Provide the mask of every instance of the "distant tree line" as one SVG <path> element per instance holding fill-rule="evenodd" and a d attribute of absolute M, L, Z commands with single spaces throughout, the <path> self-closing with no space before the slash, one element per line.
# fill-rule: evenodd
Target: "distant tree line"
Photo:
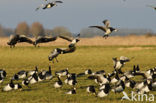
<path fill-rule="evenodd" d="M 41 23 L 37 22 L 32 23 L 30 26 L 25 22 L 20 22 L 16 27 L 15 29 L 7 28 L 6 28 L 1 25 L 0 26 L 0 35 L 1 37 L 8 36 L 12 34 L 16 34 L 29 36 L 37 38 L 39 36 L 48 36 L 46 35 L 51 36 L 63 35 L 66 36 L 72 36 L 72 34 L 68 28 L 61 26 L 56 27 L 52 29 L 45 29 Z"/>
<path fill-rule="evenodd" d="M 15 34 L 24 35 L 36 38 L 39 36 L 54 36 L 61 35 L 68 36 L 72 36 L 72 34 L 75 35 L 72 33 L 71 33 L 69 29 L 65 27 L 61 26 L 55 27 L 51 29 L 45 29 L 41 23 L 37 22 L 35 22 L 30 25 L 29 25 L 25 22 L 20 22 L 16 27 L 15 29 L 7 28 L 6 28 L 1 25 L 0 26 L 0 35 L 1 37 L 8 36 L 12 34 Z M 154 34 L 152 30 L 148 29 L 119 29 L 119 31 L 111 34 L 113 36 L 117 35 L 122 36 L 130 35 L 131 34 L 136 35 L 140 35 L 153 36 L 153 34 Z M 80 30 L 81 37 L 85 37 L 87 38 L 89 37 L 102 36 L 104 32 L 98 29 L 94 28 L 82 28 L 84 29 Z"/>

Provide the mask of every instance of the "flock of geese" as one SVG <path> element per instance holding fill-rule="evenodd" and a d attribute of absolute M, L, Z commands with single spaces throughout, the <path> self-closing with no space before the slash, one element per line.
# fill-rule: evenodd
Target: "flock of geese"
<path fill-rule="evenodd" d="M 133 68 L 129 71 L 122 71 L 123 66 L 124 67 L 125 63 L 130 61 L 130 59 L 124 56 L 122 56 L 118 59 L 116 58 L 112 58 L 114 65 L 113 64 L 114 69 L 111 73 L 107 73 L 103 70 L 98 71 L 94 72 L 90 69 L 85 70 L 83 73 L 70 73 L 68 68 L 59 71 L 55 71 L 55 74 L 52 74 L 51 66 L 49 66 L 49 70 L 45 70 L 39 71 L 37 66 L 36 65 L 35 70 L 28 71 L 24 70 L 22 70 L 13 75 L 9 83 L 2 88 L 2 91 L 23 90 L 23 86 L 25 86 L 31 89 L 31 85 L 41 82 L 46 80 L 51 81 L 55 78 L 57 78 L 57 80 L 53 85 L 54 88 L 60 89 L 65 85 L 69 85 L 72 89 L 64 93 L 67 94 L 76 94 L 77 89 L 81 89 L 86 88 L 86 92 L 91 93 L 92 93 L 97 97 L 106 97 L 111 91 L 115 93 L 119 93 L 123 92 L 126 88 L 131 88 L 137 92 L 142 93 L 147 93 L 151 91 L 155 90 L 156 86 L 156 67 L 152 68 L 149 69 L 145 71 L 141 71 L 139 65 L 135 66 L 134 64 Z M 23 35 L 19 35 L 17 34 L 15 35 L 11 35 L 9 40 L 7 43 L 11 48 L 16 46 L 15 45 L 18 43 L 22 42 L 26 42 L 32 44 L 36 47 L 39 43 L 44 43 L 48 42 L 55 41 L 58 37 L 66 40 L 70 42 L 70 43 L 67 48 L 56 48 L 52 51 L 48 57 L 49 61 L 55 62 L 54 61 L 54 59 L 58 62 L 57 58 L 59 54 L 63 54 L 70 53 L 74 52 L 76 50 L 76 46 L 75 46 L 80 40 L 80 34 L 79 34 L 74 38 L 69 38 L 65 36 L 60 35 L 55 37 L 50 37 L 42 36 L 44 37 L 39 37 L 34 41 L 27 37 Z M 109 20 L 103 20 L 104 26 L 89 26 L 89 28 L 97 28 L 103 31 L 104 32 L 104 36 L 102 36 L 106 39 L 113 31 L 117 31 L 118 30 L 110 26 L 110 24 Z M 82 86 L 79 88 L 76 87 L 78 83 L 83 81 L 77 80 L 77 78 L 81 78 L 82 77 L 87 78 L 84 80 L 91 80 L 96 82 L 93 84 L 88 84 L 88 86 Z M 39 10 L 40 8 L 44 9 L 51 8 L 55 6 L 59 3 L 64 3 L 61 1 L 54 1 L 48 3 L 44 5 L 39 6 L 36 10 Z M 6 77 L 7 79 L 7 75 L 6 71 L 1 69 L 0 72 L 0 84 L 1 82 L 2 84 Z M 139 81 L 136 81 L 136 76 L 140 76 L 143 78 Z M 23 81 L 20 83 L 14 83 L 14 81 L 18 81 L 21 80 Z"/>
<path fill-rule="evenodd" d="M 139 65 L 134 65 L 132 70 L 123 72 L 122 69 L 123 68 L 125 63 L 130 61 L 130 59 L 124 56 L 122 56 L 117 61 L 117 58 L 112 58 L 112 59 L 114 63 L 114 69 L 111 73 L 107 73 L 103 70 L 101 70 L 94 72 L 90 69 L 88 69 L 81 73 L 70 73 L 68 68 L 58 71 L 56 71 L 52 74 L 51 66 L 49 66 L 49 70 L 43 70 L 39 72 L 37 65 L 34 70 L 28 71 L 22 70 L 12 76 L 10 81 L 7 85 L 2 88 L 2 91 L 6 91 L 19 90 L 23 90 L 23 86 L 27 86 L 26 87 L 31 89 L 31 85 L 41 82 L 42 83 L 46 83 L 41 81 L 43 81 L 48 80 L 50 83 L 54 78 L 58 78 L 57 79 L 53 84 L 53 88 L 62 89 L 63 85 L 68 85 L 71 89 L 68 91 L 64 93 L 67 94 L 76 94 L 77 89 L 86 89 L 86 92 L 91 93 L 92 93 L 97 97 L 106 97 L 111 91 L 115 93 L 119 93 L 123 92 L 126 88 L 132 88 L 135 92 L 143 94 L 144 93 L 148 93 L 156 89 L 156 80 L 155 82 L 156 76 L 156 67 L 152 68 L 149 69 L 145 71 L 141 71 Z M 77 87 L 77 85 L 82 79 L 77 80 L 77 78 L 82 78 L 83 76 L 86 80 L 95 81 L 95 83 L 91 83 L 86 86 L 82 85 L 78 88 Z M 1 69 L 0 72 L 0 83 L 3 83 L 4 79 L 8 76 L 7 75 L 6 71 Z M 19 81 L 17 80 L 22 80 L 22 82 L 20 83 L 14 83 L 14 81 Z M 139 76 L 143 77 L 139 80 L 139 81 L 135 78 Z"/>

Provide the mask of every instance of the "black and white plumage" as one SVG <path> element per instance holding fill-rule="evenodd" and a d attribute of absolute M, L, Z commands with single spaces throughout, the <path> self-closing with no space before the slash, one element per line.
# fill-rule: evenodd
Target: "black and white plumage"
<path fill-rule="evenodd" d="M 47 80 L 51 80 L 53 78 L 51 70 L 51 66 L 49 66 L 49 71 L 46 71 L 45 76 L 46 81 Z"/>
<path fill-rule="evenodd" d="M 123 81 L 121 80 L 119 81 L 118 81 L 117 85 L 111 90 L 116 93 L 120 93 L 120 92 L 124 91 L 125 87 L 125 85 Z"/>
<path fill-rule="evenodd" d="M 104 20 L 103 22 L 105 26 L 88 26 L 91 28 L 97 28 L 105 32 L 106 33 L 102 36 L 106 39 L 114 30 L 116 32 L 118 30 L 112 27 L 110 27 L 110 21 L 108 20 Z"/>
<path fill-rule="evenodd" d="M 0 85 L 4 80 L 4 79 L 0 74 Z"/>
<path fill-rule="evenodd" d="M 10 83 L 3 87 L 2 91 L 9 91 L 13 90 L 15 86 L 12 80 L 11 79 Z"/>
<path fill-rule="evenodd" d="M 84 73 L 81 73 L 77 74 L 77 77 L 80 77 L 86 75 L 90 74 L 88 75 L 92 74 L 92 70 L 91 69 L 87 69 Z"/>
<path fill-rule="evenodd" d="M 18 83 L 19 84 L 14 84 L 14 90 L 18 90 L 16 89 L 22 90 L 22 86 Z"/>
<path fill-rule="evenodd" d="M 6 43 L 11 46 L 10 47 L 10 48 L 15 47 L 16 44 L 18 43 L 25 42 L 31 44 L 35 45 L 34 44 L 34 42 L 29 38 L 24 35 L 20 35 L 16 34 L 14 35 L 10 35 L 10 38 L 8 42 Z"/>
<path fill-rule="evenodd" d="M 91 85 L 87 87 L 86 90 L 88 93 L 94 93 L 96 96 L 96 91 L 94 86 L 92 85 Z"/>
<path fill-rule="evenodd" d="M 22 82 L 22 85 L 25 86 L 30 87 L 28 86 L 30 81 L 28 79 L 24 79 Z"/>
<path fill-rule="evenodd" d="M 69 95 L 73 94 L 76 94 L 76 88 L 73 88 L 73 89 L 65 93 L 66 94 L 71 94 Z"/>
<path fill-rule="evenodd" d="M 149 84 L 150 81 L 148 80 L 144 80 L 146 81 L 137 82 L 135 85 L 134 89 L 140 90 L 141 88 L 148 84 Z"/>
<path fill-rule="evenodd" d="M 61 88 L 63 84 L 59 76 L 57 77 L 58 79 L 59 80 L 55 82 L 54 85 L 55 88 Z"/>
<path fill-rule="evenodd" d="M 103 75 L 99 74 L 101 75 L 96 75 L 95 78 L 95 82 L 99 84 L 99 85 L 103 85 L 109 83 L 110 82 L 110 78 L 105 75 Z"/>
<path fill-rule="evenodd" d="M 126 62 L 130 61 L 130 59 L 124 56 L 121 56 L 119 60 L 116 59 L 118 58 L 112 58 L 114 65 L 114 69 L 121 70 L 121 69 L 124 65 Z"/>
<path fill-rule="evenodd" d="M 130 88 L 134 88 L 136 84 L 137 83 L 133 80 L 128 79 L 130 80 L 125 81 L 125 86 L 129 88 L 130 86 Z"/>
<path fill-rule="evenodd" d="M 58 62 L 57 58 L 59 54 L 63 53 L 62 52 L 62 49 L 58 48 L 57 48 L 53 50 L 48 57 L 49 61 L 52 61 L 54 64 L 54 60 L 55 58 L 56 62 Z"/>
<path fill-rule="evenodd" d="M 68 73 L 68 68 L 58 71 L 57 72 L 56 70 L 55 75 L 62 77 L 60 76 L 64 76 L 68 75 L 69 71 Z"/>
<path fill-rule="evenodd" d="M 108 95 L 111 89 L 110 84 L 105 84 L 105 86 L 104 84 L 105 88 L 101 90 L 97 93 L 97 97 L 101 97 L 99 98 L 106 97 Z"/>
<path fill-rule="evenodd" d="M 40 9 L 40 8 L 45 9 L 51 8 L 58 5 L 56 4 L 59 3 L 64 3 L 61 1 L 52 1 L 54 2 L 50 2 L 44 5 L 45 4 L 43 4 L 36 8 L 36 11 Z"/>
<path fill-rule="evenodd" d="M 35 41 L 34 44 L 36 48 L 37 44 L 41 43 L 45 43 L 55 41 L 57 38 L 57 36 L 52 37 L 48 37 L 44 36 L 44 37 L 39 36 Z"/>
<path fill-rule="evenodd" d="M 38 73 L 38 68 L 39 67 L 35 66 L 35 70 L 32 70 L 28 71 L 28 75 L 32 76 L 34 73 Z"/>
<path fill-rule="evenodd" d="M 16 80 L 23 79 L 27 77 L 27 73 L 29 72 L 23 70 L 21 71 L 20 71 L 16 74 L 13 76 L 12 80 Z"/>
<path fill-rule="evenodd" d="M 49 61 L 53 61 L 54 63 L 53 59 L 55 58 L 57 62 L 58 62 L 57 58 L 59 54 L 73 53 L 76 49 L 76 46 L 75 46 L 78 41 L 81 41 L 78 39 L 80 35 L 79 33 L 76 38 L 72 39 L 68 37 L 64 36 L 62 36 L 60 35 L 59 37 L 66 40 L 71 42 L 68 46 L 68 48 L 57 48 L 52 51 L 48 57 Z"/>
<path fill-rule="evenodd" d="M 1 78 L 5 78 L 7 74 L 5 70 L 1 69 L 0 72 L 0 76 Z"/>
<path fill-rule="evenodd" d="M 140 92 L 142 94 L 150 92 L 152 89 L 152 82 L 150 82 L 150 83 L 145 85 L 141 88 L 137 91 Z"/>
<path fill-rule="evenodd" d="M 111 83 L 114 84 L 120 80 L 118 73 L 116 73 L 114 78 L 112 80 L 111 78 Z"/>
<path fill-rule="evenodd" d="M 28 78 L 30 84 L 34 84 L 38 82 L 38 76 L 36 72 L 33 74 L 33 75 Z"/>
<path fill-rule="evenodd" d="M 91 74 L 93 75 L 97 75 L 102 74 L 100 75 L 105 75 L 105 71 L 104 70 L 101 70 L 97 71 Z"/>

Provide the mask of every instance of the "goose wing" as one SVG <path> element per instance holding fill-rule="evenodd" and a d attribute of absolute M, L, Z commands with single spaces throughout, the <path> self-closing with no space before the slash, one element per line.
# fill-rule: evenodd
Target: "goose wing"
<path fill-rule="evenodd" d="M 103 22 L 106 27 L 110 27 L 110 21 L 108 20 L 104 20 Z"/>
<path fill-rule="evenodd" d="M 121 55 L 120 60 L 121 60 L 125 62 L 131 61 L 130 60 L 128 57 L 122 56 Z"/>
<path fill-rule="evenodd" d="M 59 36 L 59 37 L 68 41 L 72 42 L 72 39 L 68 37 L 60 35 Z"/>
<path fill-rule="evenodd" d="M 41 8 L 44 8 L 45 6 L 46 5 L 42 4 L 36 8 L 35 11 L 37 11 Z"/>
<path fill-rule="evenodd" d="M 61 1 L 54 1 L 54 3 L 64 3 Z"/>
<path fill-rule="evenodd" d="M 20 35 L 19 38 L 18 42 L 26 42 L 32 44 L 34 43 L 32 40 L 24 35 Z"/>
<path fill-rule="evenodd" d="M 106 32 L 106 28 L 102 26 L 88 26 L 91 28 L 97 28 L 105 32 Z"/>

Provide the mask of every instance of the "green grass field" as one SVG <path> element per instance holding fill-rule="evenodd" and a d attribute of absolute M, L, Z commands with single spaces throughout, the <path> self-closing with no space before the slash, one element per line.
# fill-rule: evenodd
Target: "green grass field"
<path fill-rule="evenodd" d="M 7 73 L 7 77 L 1 85 L 0 83 L 0 89 L 8 83 L 10 78 L 16 73 L 21 70 L 33 70 L 35 66 L 38 66 L 39 70 L 48 70 L 48 66 L 52 64 L 52 72 L 54 75 L 54 71 L 64 69 L 68 67 L 71 73 L 78 73 L 83 72 L 87 69 L 91 69 L 95 71 L 103 69 L 108 73 L 113 71 L 113 66 L 112 57 L 126 56 L 130 58 L 135 57 L 123 67 L 123 71 L 130 70 L 132 69 L 133 65 L 139 64 L 142 70 L 146 70 L 156 66 L 156 46 L 143 46 L 139 47 L 127 46 L 79 46 L 75 52 L 70 54 L 61 55 L 58 57 L 59 63 L 55 63 L 53 64 L 48 61 L 48 56 L 51 51 L 57 47 L 42 47 L 38 48 L 30 47 L 18 47 L 11 49 L 8 47 L 0 47 L 0 69 L 5 69 Z M 26 87 L 23 87 L 23 91 L 0 92 L 0 103 L 56 103 L 92 103 L 117 102 L 121 102 L 122 93 L 118 94 L 111 92 L 107 97 L 103 98 L 98 98 L 91 94 L 87 93 L 85 88 L 79 88 L 93 84 L 96 86 L 98 85 L 94 83 L 95 82 L 90 80 L 86 80 L 86 77 L 81 77 L 76 81 L 78 81 L 77 88 L 77 95 L 69 95 L 63 94 L 68 91 L 71 87 L 65 85 L 60 89 L 55 89 L 53 86 L 54 82 L 58 79 L 54 78 L 49 81 L 45 81 L 32 85 L 30 89 Z M 130 94 L 131 89 L 126 88 L 126 92 Z M 152 91 L 151 93 L 156 95 L 156 92 Z M 21 83 L 21 81 L 17 81 L 17 83 Z M 122 102 L 130 102 L 126 100 Z M 60 78 L 63 80 L 66 78 Z"/>

